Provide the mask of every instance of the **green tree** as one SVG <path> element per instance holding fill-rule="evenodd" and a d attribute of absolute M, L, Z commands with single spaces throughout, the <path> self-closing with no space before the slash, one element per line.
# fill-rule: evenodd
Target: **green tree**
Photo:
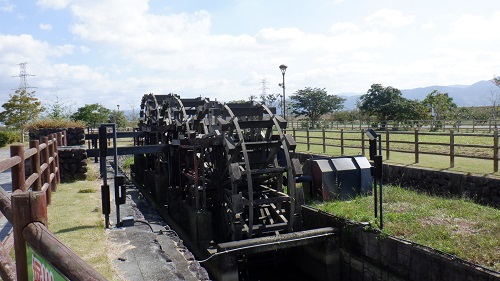
<path fill-rule="evenodd" d="M 260 102 L 265 105 L 271 107 L 277 107 L 281 99 L 281 95 L 279 94 L 261 94 L 260 97 Z"/>
<path fill-rule="evenodd" d="M 12 127 L 21 131 L 21 139 L 24 143 L 24 139 L 25 125 L 30 121 L 32 121 L 38 117 L 38 116 L 44 109 L 41 104 L 41 103 L 34 95 L 35 92 L 26 92 L 26 90 L 16 90 L 15 93 L 10 95 L 10 99 L 2 105 L 4 111 L 0 113 L 0 121 L 4 123 L 7 126 Z"/>
<path fill-rule="evenodd" d="M 428 113 L 427 109 L 420 101 L 416 100 L 411 100 L 404 98 L 399 98 L 401 99 L 396 99 L 392 101 L 390 105 L 394 109 L 394 114 L 393 116 L 395 120 L 403 121 L 408 120 L 418 120 L 425 119 Z"/>
<path fill-rule="evenodd" d="M 361 111 L 369 116 L 378 116 L 379 120 L 384 121 L 396 118 L 401 107 L 401 104 L 405 102 L 405 101 L 400 90 L 389 86 L 384 88 L 381 84 L 372 84 L 370 89 L 366 92 L 368 93 L 361 96 L 358 103 L 358 107 Z"/>
<path fill-rule="evenodd" d="M 117 128 L 122 128 L 126 127 L 127 123 L 127 119 L 123 111 L 114 110 L 112 111 L 111 111 L 108 118 L 108 122 L 111 123 L 115 123 L 117 126 Z"/>
<path fill-rule="evenodd" d="M 343 103 L 345 99 L 337 96 L 328 94 L 325 88 L 313 88 L 307 87 L 304 89 L 299 90 L 290 96 L 292 107 L 292 113 L 296 116 L 305 116 L 309 118 L 314 128 L 316 122 L 318 121 L 321 116 L 327 113 L 335 111 L 343 108 Z"/>
<path fill-rule="evenodd" d="M 453 102 L 453 98 L 449 97 L 447 93 L 441 93 L 435 90 L 428 94 L 422 102 L 422 104 L 428 108 L 432 108 L 434 112 L 434 116 L 436 120 L 440 120 L 445 119 L 450 116 L 453 108 L 457 108 L 457 105 Z"/>
<path fill-rule="evenodd" d="M 50 103 L 48 103 L 45 111 L 44 116 L 48 117 L 49 119 L 58 120 L 62 120 L 69 119 L 70 115 L 69 111 L 69 107 L 67 105 L 67 101 L 63 101 L 57 94 L 53 94 L 53 97 Z"/>
<path fill-rule="evenodd" d="M 77 109 L 77 111 L 71 115 L 71 119 L 75 121 L 78 120 L 86 122 L 87 126 L 92 127 L 96 127 L 96 126 L 106 122 L 109 120 L 109 116 L 111 112 L 110 110 L 97 103 L 94 104 L 86 105 Z"/>

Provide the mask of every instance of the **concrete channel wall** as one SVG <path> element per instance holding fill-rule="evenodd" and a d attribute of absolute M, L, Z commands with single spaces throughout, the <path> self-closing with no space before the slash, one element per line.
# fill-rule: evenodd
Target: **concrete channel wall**
<path fill-rule="evenodd" d="M 394 165 L 384 164 L 383 171 L 383 177 L 384 183 L 387 183 L 424 191 L 437 195 L 469 198 L 480 204 L 493 206 L 497 208 L 500 207 L 500 179 L 496 178 L 472 175 L 464 173 L 444 171 L 439 171 L 430 169 L 414 167 L 410 167 L 402 165 Z"/>
<path fill-rule="evenodd" d="M 392 280 L 396 281 L 411 280 L 426 280 L 491 281 L 495 280 L 500 281 L 500 273 L 481 267 L 458 258 L 418 244 L 403 240 L 393 236 L 382 234 L 377 230 L 373 229 L 366 223 L 358 223 L 342 219 L 310 207 L 303 207 L 303 215 L 304 227 L 310 228 L 331 226 L 339 228 L 341 272 L 341 280 L 365 281 L 372 280 Z M 423 190 L 432 194 L 472 198 L 479 203 L 499 207 L 498 202 L 500 179 L 476 176 L 461 173 L 445 172 L 428 169 L 384 164 L 384 184 L 391 183 L 414 189 Z M 307 159 L 314 157 L 326 157 L 297 153 L 297 157 L 303 162 Z"/>
<path fill-rule="evenodd" d="M 310 207 L 304 207 L 302 212 L 304 227 L 311 228 L 330 226 L 338 228 L 340 244 L 340 280 L 347 281 L 371 281 L 375 280 L 412 281 L 419 281 L 423 280 L 430 281 L 450 280 L 459 281 L 487 281 L 500 280 L 500 273 L 483 268 L 458 258 L 415 243 L 399 239 L 393 236 L 382 234 L 377 230 L 371 229 L 368 224 L 352 222 Z"/>

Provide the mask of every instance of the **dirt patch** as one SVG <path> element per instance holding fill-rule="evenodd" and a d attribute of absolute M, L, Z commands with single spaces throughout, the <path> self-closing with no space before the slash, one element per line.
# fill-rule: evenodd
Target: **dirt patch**
<path fill-rule="evenodd" d="M 480 229 L 477 228 L 478 223 L 473 221 L 468 220 L 461 218 L 457 218 L 441 216 L 431 216 L 424 219 L 420 219 L 420 223 L 424 226 L 441 225 L 447 226 L 449 228 L 452 235 L 462 235 L 466 236 L 469 235 L 473 235 L 479 233 Z"/>

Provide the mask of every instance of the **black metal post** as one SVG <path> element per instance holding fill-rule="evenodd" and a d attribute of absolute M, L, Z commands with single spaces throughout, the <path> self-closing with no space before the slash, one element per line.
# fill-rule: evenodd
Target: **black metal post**
<path fill-rule="evenodd" d="M 380 229 L 383 229 L 383 214 L 382 205 L 383 201 L 382 188 L 382 157 L 381 155 L 377 155 L 374 159 L 375 173 L 375 182 L 378 182 L 379 186 L 379 193 L 380 223 Z M 378 204 L 375 204 L 375 208 L 376 206 Z M 375 193 L 376 195 L 376 190 Z"/>
<path fill-rule="evenodd" d="M 286 119 L 286 102 L 285 85 L 285 74 L 287 67 L 287 66 L 283 64 L 278 67 L 280 68 L 282 75 L 282 81 L 281 86 L 283 90 L 283 101 L 282 106 L 283 104 L 283 108 L 282 110 L 284 119 Z"/>
<path fill-rule="evenodd" d="M 109 228 L 110 201 L 110 196 L 109 185 L 107 185 L 107 177 L 106 162 L 107 152 L 106 127 L 102 125 L 99 129 L 99 145 L 100 167 L 101 176 L 103 179 L 103 184 L 101 187 L 102 208 L 102 212 L 105 217 L 105 228 Z"/>

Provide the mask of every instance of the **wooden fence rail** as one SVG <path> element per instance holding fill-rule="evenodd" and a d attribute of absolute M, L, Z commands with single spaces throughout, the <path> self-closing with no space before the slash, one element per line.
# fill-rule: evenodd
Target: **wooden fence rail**
<path fill-rule="evenodd" d="M 403 120 L 399 121 L 395 120 L 380 121 L 366 120 L 336 121 L 331 121 L 323 120 L 317 121 L 314 125 L 307 119 L 296 119 L 288 122 L 288 128 L 291 129 L 306 130 L 307 128 L 312 129 L 323 129 L 338 130 L 342 129 L 347 130 L 375 129 L 386 128 L 390 130 L 398 129 L 399 130 L 412 130 L 417 129 L 421 130 L 444 131 L 451 130 L 476 132 L 492 132 L 500 126 L 500 119 L 484 119 L 462 120 Z"/>
<path fill-rule="evenodd" d="M 43 226 L 47 223 L 47 204 L 50 204 L 52 191 L 56 191 L 57 186 L 60 182 L 58 144 L 67 145 L 66 135 L 64 131 L 41 138 L 41 143 L 37 140 L 30 141 L 29 148 L 25 150 L 23 145 L 14 145 L 10 146 L 11 157 L 0 162 L 0 173 L 11 168 L 12 190 L 12 197 L 0 186 L 0 210 L 13 227 L 15 257 L 15 264 L 9 253 L 12 246 L 0 242 L 0 277 L 4 280 L 28 280 L 26 242 L 39 253 L 47 256 L 46 259 L 56 268 L 72 280 L 105 280 L 101 275 L 65 246 Z M 26 177 L 25 162 L 29 162 L 31 173 Z"/>
<path fill-rule="evenodd" d="M 498 130 L 494 130 L 493 133 L 483 133 L 479 134 L 463 133 L 458 133 L 453 130 L 446 132 L 437 133 L 433 132 L 423 132 L 419 130 L 407 131 L 395 131 L 386 130 L 377 132 L 381 135 L 382 143 L 382 150 L 385 151 L 385 157 L 388 161 L 391 156 L 391 152 L 414 154 L 415 163 L 420 163 L 420 155 L 433 155 L 449 157 L 449 168 L 455 167 L 455 158 L 459 157 L 476 159 L 491 160 L 493 164 L 493 171 L 498 173 L 499 151 L 499 138 Z M 343 129 L 337 130 L 300 130 L 293 128 L 292 132 L 297 144 L 301 144 L 306 145 L 308 152 L 312 146 L 321 147 L 324 154 L 328 147 L 336 147 L 340 148 L 340 154 L 344 156 L 346 148 L 356 149 L 360 149 L 361 155 L 365 155 L 365 151 L 368 147 L 368 139 L 365 135 L 365 129 L 347 131 Z M 484 141 L 474 141 L 470 143 L 457 143 L 456 137 L 480 138 Z M 443 141 L 422 141 L 422 136 L 440 137 Z M 411 140 L 400 140 L 394 139 L 398 135 L 403 135 L 411 138 Z M 486 151 L 483 155 L 476 153 L 470 149 L 476 149 Z M 472 152 L 465 153 L 458 150 L 468 149 Z M 436 149 L 438 147 L 444 147 L 441 149 Z M 424 147 L 428 149 L 422 149 Z M 429 149 L 431 147 L 435 149 Z"/>

